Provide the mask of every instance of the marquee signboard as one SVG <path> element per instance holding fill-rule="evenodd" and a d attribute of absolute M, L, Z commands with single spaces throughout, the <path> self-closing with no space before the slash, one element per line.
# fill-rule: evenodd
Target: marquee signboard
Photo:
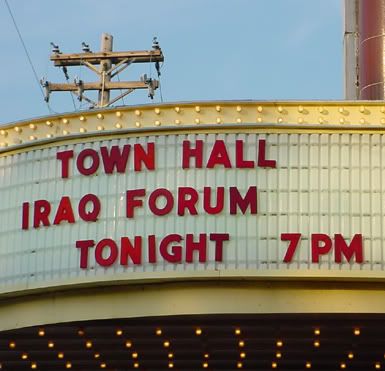
<path fill-rule="evenodd" d="M 384 213 L 385 157 L 382 134 L 378 133 L 279 133 L 257 133 L 245 127 L 239 132 L 183 133 L 159 133 L 140 136 L 124 135 L 108 137 L 87 137 L 75 142 L 68 141 L 6 153 L 0 159 L 0 276 L 2 292 L 64 285 L 69 282 L 82 284 L 107 280 L 137 281 L 146 279 L 197 278 L 224 276 L 328 278 L 349 277 L 384 277 Z"/>

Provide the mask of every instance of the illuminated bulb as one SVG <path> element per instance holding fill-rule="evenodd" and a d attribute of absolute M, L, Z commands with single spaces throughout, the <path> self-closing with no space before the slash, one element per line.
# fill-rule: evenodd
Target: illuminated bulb
<path fill-rule="evenodd" d="M 242 111 L 242 107 L 241 106 L 237 106 L 236 108 L 237 112 L 241 112 Z"/>
<path fill-rule="evenodd" d="M 377 362 L 376 364 L 375 362 L 375 367 L 376 369 L 380 369 L 381 368 L 381 364 Z"/>
<path fill-rule="evenodd" d="M 361 118 L 360 120 L 360 124 L 364 124 L 365 123 L 365 119 Z"/>
<path fill-rule="evenodd" d="M 72 367 L 72 366 L 71 362 L 66 362 L 65 368 L 66 367 L 68 369 Z"/>
<path fill-rule="evenodd" d="M 314 330 L 314 334 L 316 335 L 320 335 L 320 330 L 321 329 L 317 328 Z"/>
<path fill-rule="evenodd" d="M 48 346 L 49 348 L 53 348 L 54 346 L 54 342 L 50 341 L 49 343 L 48 341 Z"/>
<path fill-rule="evenodd" d="M 238 362 L 237 364 L 237 368 L 242 368 L 243 366 L 242 362 Z"/>
<path fill-rule="evenodd" d="M 303 123 L 303 121 L 304 121 L 302 117 L 301 117 L 299 118 L 298 119 L 298 123 Z"/>
<path fill-rule="evenodd" d="M 59 352 L 57 356 L 58 356 L 59 359 L 63 359 L 64 357 L 64 353 L 60 352 Z"/>
<path fill-rule="evenodd" d="M 216 107 L 216 111 L 219 112 L 221 111 L 221 106 L 217 105 Z"/>
<path fill-rule="evenodd" d="M 321 116 L 318 121 L 319 121 L 320 125 L 321 124 L 325 121 L 324 120 Z"/>
<path fill-rule="evenodd" d="M 204 356 L 204 358 L 208 359 L 209 358 L 209 354 L 207 353 L 205 353 Z"/>
<path fill-rule="evenodd" d="M 309 369 L 311 368 L 311 363 L 310 362 L 306 362 L 305 367 Z"/>
<path fill-rule="evenodd" d="M 298 108 L 298 112 L 302 113 L 304 110 L 303 106 L 300 105 Z"/>
<path fill-rule="evenodd" d="M 0 134 L 3 136 L 7 136 L 8 133 L 4 130 L 0 130 Z"/>
<path fill-rule="evenodd" d="M 116 123 L 115 126 L 117 129 L 121 129 L 122 127 L 123 126 L 119 123 Z"/>
<path fill-rule="evenodd" d="M 37 137 L 32 135 L 28 137 L 30 138 L 29 139 L 32 141 L 37 139 Z"/>
<path fill-rule="evenodd" d="M 277 366 L 278 366 L 276 362 L 272 362 L 272 368 L 277 368 Z"/>
<path fill-rule="evenodd" d="M 63 134 L 66 135 L 70 134 L 69 133 L 67 130 L 63 130 Z"/>
<path fill-rule="evenodd" d="M 0 145 L 2 147 L 6 147 L 8 144 L 4 142 L 1 142 Z"/>
<path fill-rule="evenodd" d="M 141 115 L 141 111 L 139 110 L 135 110 L 135 114 L 136 116 L 140 116 Z"/>
<path fill-rule="evenodd" d="M 385 124 L 385 118 L 382 118 L 381 120 L 381 124 Z"/>
<path fill-rule="evenodd" d="M 319 347 L 320 346 L 320 342 L 317 340 L 315 341 L 314 342 L 314 347 Z"/>
<path fill-rule="evenodd" d="M 200 106 L 196 106 L 195 109 L 195 111 L 199 113 L 200 111 Z"/>
<path fill-rule="evenodd" d="M 36 130 L 36 128 L 37 128 L 35 124 L 30 124 L 29 126 L 31 130 Z"/>
<path fill-rule="evenodd" d="M 355 328 L 353 333 L 355 333 L 353 334 L 357 336 L 360 335 L 360 329 L 359 328 Z"/>
<path fill-rule="evenodd" d="M 106 368 L 106 363 L 101 363 L 100 366 L 100 368 Z"/>
<path fill-rule="evenodd" d="M 324 111 L 324 107 L 319 107 L 318 109 L 321 114 L 323 114 L 325 110 Z"/>
<path fill-rule="evenodd" d="M 10 342 L 9 344 L 9 348 L 14 349 L 16 347 L 16 343 L 14 342 Z"/>
<path fill-rule="evenodd" d="M 132 354 L 132 358 L 134 359 L 138 358 L 138 354 L 139 353 L 135 352 L 133 353 Z"/>
<path fill-rule="evenodd" d="M 132 342 L 130 341 L 126 341 L 125 345 L 127 348 L 131 348 L 132 346 Z"/>
<path fill-rule="evenodd" d="M 49 133 L 47 134 L 46 135 L 47 138 L 52 138 L 53 136 L 54 135 Z"/>
<path fill-rule="evenodd" d="M 81 121 L 86 121 L 86 118 L 84 116 L 80 116 L 79 119 Z"/>
<path fill-rule="evenodd" d="M 101 356 L 100 355 L 99 353 L 95 353 L 94 356 L 95 359 L 97 359 Z"/>
<path fill-rule="evenodd" d="M 195 330 L 195 334 L 197 335 L 201 335 L 202 333 L 202 329 L 198 328 Z"/>
<path fill-rule="evenodd" d="M 104 130 L 104 127 L 102 126 L 97 126 L 97 130 L 100 131 Z"/>
<path fill-rule="evenodd" d="M 159 108 L 155 108 L 154 112 L 155 110 L 155 114 L 159 115 L 160 113 L 160 109 Z"/>
<path fill-rule="evenodd" d="M 205 361 L 202 365 L 203 368 L 208 368 L 208 363 L 206 362 Z"/>
<path fill-rule="evenodd" d="M 278 106 L 278 109 L 277 107 L 278 112 L 282 113 L 283 111 L 283 110 L 282 106 Z"/>
<path fill-rule="evenodd" d="M 170 342 L 168 341 L 164 341 L 163 346 L 167 348 L 168 347 L 170 346 Z"/>
<path fill-rule="evenodd" d="M 174 354 L 173 356 L 173 353 L 168 353 L 168 358 L 171 358 L 169 359 L 173 358 Z"/>
<path fill-rule="evenodd" d="M 276 358 L 280 359 L 282 357 L 282 353 L 280 352 L 276 352 Z"/>
<path fill-rule="evenodd" d="M 14 129 L 17 133 L 21 133 L 22 131 L 23 130 L 19 127 L 17 125 Z"/>
<path fill-rule="evenodd" d="M 174 108 L 175 112 L 179 113 L 180 111 L 180 107 L 176 107 Z"/>
<path fill-rule="evenodd" d="M 88 131 L 84 128 L 82 127 L 79 129 L 80 133 L 84 133 Z"/>
<path fill-rule="evenodd" d="M 262 122 L 262 118 L 260 117 L 258 117 L 257 120 L 258 123 L 261 123 Z"/>
<path fill-rule="evenodd" d="M 381 109 L 381 113 L 385 113 L 385 107 L 382 107 Z"/>
<path fill-rule="evenodd" d="M 34 369 L 38 368 L 37 367 L 37 364 L 34 362 L 31 363 L 31 368 Z"/>
<path fill-rule="evenodd" d="M 140 122 L 136 121 L 135 124 L 136 127 L 140 127 L 141 126 Z"/>
<path fill-rule="evenodd" d="M 218 117 L 216 120 L 217 124 L 220 124 L 222 120 L 220 120 L 222 119 Z"/>
<path fill-rule="evenodd" d="M 348 353 L 348 358 L 351 359 L 355 358 L 354 357 L 354 354 L 351 352 Z"/>
<path fill-rule="evenodd" d="M 344 113 L 344 109 L 345 108 L 341 107 L 337 110 L 341 113 Z"/>
<path fill-rule="evenodd" d="M 283 345 L 283 344 L 282 340 L 278 340 L 276 343 L 277 348 L 278 347 L 282 347 Z"/>
<path fill-rule="evenodd" d="M 157 333 L 155 334 L 159 336 L 162 335 L 162 330 L 158 328 L 159 329 L 156 329 L 155 333 Z"/>
<path fill-rule="evenodd" d="M 241 352 L 243 353 L 240 353 L 240 358 L 245 358 L 246 357 L 246 353 L 245 352 Z"/>
<path fill-rule="evenodd" d="M 99 113 L 98 112 L 97 117 L 99 120 L 100 120 L 104 118 L 103 114 Z"/>
<path fill-rule="evenodd" d="M 24 353 L 21 355 L 22 360 L 23 359 L 24 360 L 28 359 L 28 354 Z"/>
<path fill-rule="evenodd" d="M 240 348 L 241 347 L 244 347 L 245 343 L 243 340 L 240 340 L 238 344 Z"/>
<path fill-rule="evenodd" d="M 171 362 L 169 362 L 168 366 L 169 368 L 173 368 L 174 366 L 175 365 Z"/>
<path fill-rule="evenodd" d="M 242 122 L 241 118 L 237 118 L 236 122 L 237 120 L 237 123 L 241 123 Z"/>
<path fill-rule="evenodd" d="M 278 118 L 277 121 L 278 123 L 282 123 L 283 121 L 283 119 L 282 118 Z"/>
<path fill-rule="evenodd" d="M 63 124 L 68 124 L 69 120 L 65 118 L 62 119 Z"/>
<path fill-rule="evenodd" d="M 54 124 L 50 121 L 46 121 L 46 125 L 50 127 L 54 126 L 52 125 Z"/>
<path fill-rule="evenodd" d="M 340 118 L 339 122 L 342 124 L 345 122 L 344 118 Z"/>
<path fill-rule="evenodd" d="M 236 331 L 234 331 L 236 335 L 240 335 L 241 334 L 241 330 L 238 328 L 236 329 L 234 330 Z"/>
<path fill-rule="evenodd" d="M 177 119 L 174 121 L 176 125 L 178 125 L 182 122 L 178 119 Z"/>
<path fill-rule="evenodd" d="M 345 369 L 346 368 L 346 364 L 345 363 L 341 363 L 340 366 L 341 369 Z"/>
<path fill-rule="evenodd" d="M 360 106 L 360 109 L 359 109 L 361 113 L 364 113 L 365 111 L 365 107 L 364 106 Z"/>
<path fill-rule="evenodd" d="M 134 368 L 139 368 L 139 363 L 134 363 L 133 367 L 134 365 Z"/>
<path fill-rule="evenodd" d="M 117 111 L 116 114 L 116 116 L 120 118 L 121 116 L 122 118 L 122 113 L 119 111 Z"/>
<path fill-rule="evenodd" d="M 92 342 L 91 341 L 87 341 L 85 345 L 86 345 L 86 348 L 91 348 L 92 346 Z"/>
<path fill-rule="evenodd" d="M 263 107 L 262 106 L 258 106 L 257 109 L 257 110 L 260 114 L 263 110 Z"/>
<path fill-rule="evenodd" d="M 155 121 L 155 126 L 160 126 L 161 125 L 160 121 L 156 120 L 158 121 Z"/>
<path fill-rule="evenodd" d="M 196 118 L 195 121 L 196 124 L 199 124 L 200 123 L 200 119 L 198 118 Z"/>

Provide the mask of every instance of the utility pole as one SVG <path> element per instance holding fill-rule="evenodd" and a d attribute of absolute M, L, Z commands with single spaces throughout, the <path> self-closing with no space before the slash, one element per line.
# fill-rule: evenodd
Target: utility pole
<path fill-rule="evenodd" d="M 155 68 L 159 78 L 160 74 L 160 67 L 159 62 L 164 62 L 164 57 L 162 51 L 156 38 L 153 39 L 152 50 L 113 52 L 113 37 L 107 33 L 103 33 L 101 39 L 101 48 L 100 52 L 92 52 L 87 44 L 82 43 L 83 49 L 83 53 L 77 53 L 65 54 L 61 53 L 58 46 L 52 43 L 53 49 L 50 58 L 56 67 L 62 68 L 68 82 L 66 83 L 53 83 L 43 80 L 40 82 L 45 89 L 45 100 L 48 102 L 51 92 L 62 91 L 68 91 L 77 96 L 80 101 L 84 100 L 90 103 L 94 107 L 100 108 L 109 106 L 137 89 L 148 89 L 148 95 L 152 100 L 156 89 L 159 87 L 159 81 L 147 76 L 146 74 L 142 75 L 139 81 L 112 81 L 112 79 L 133 63 L 155 63 Z M 99 76 L 99 82 L 86 82 L 76 78 L 72 84 L 69 80 L 67 67 L 72 67 L 74 66 L 85 66 Z M 96 102 L 84 95 L 84 91 L 92 91 L 90 90 L 98 91 L 98 101 Z M 122 90 L 121 94 L 111 99 L 110 92 L 117 89 Z"/>

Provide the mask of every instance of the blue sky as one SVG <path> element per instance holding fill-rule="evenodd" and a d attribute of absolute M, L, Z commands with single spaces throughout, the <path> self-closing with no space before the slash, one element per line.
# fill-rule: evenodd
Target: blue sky
<path fill-rule="evenodd" d="M 63 74 L 49 62 L 51 40 L 58 44 L 63 52 L 80 52 L 82 41 L 88 42 L 94 51 L 99 50 L 101 33 L 106 32 L 114 35 L 114 50 L 136 50 L 151 49 L 152 36 L 157 36 L 165 56 L 161 79 L 163 101 L 218 100 L 245 99 L 263 100 L 322 99 L 343 99 L 343 49 L 342 6 L 340 0 L 131 0 L 102 1 L 98 0 L 8 0 L 38 75 L 52 82 L 64 82 Z M 0 67 L 3 74 L 0 92 L 0 124 L 45 115 L 49 113 L 17 35 L 4 1 L 0 0 L 0 45 L 2 52 Z M 73 111 L 74 107 L 69 93 L 51 95 L 50 105 L 55 112 Z M 121 75 L 121 79 L 137 80 L 143 72 L 154 76 L 154 67 L 139 64 L 131 68 Z M 138 91 L 125 98 L 125 104 L 151 103 L 144 91 Z M 69 70 L 71 79 L 77 76 L 90 81 L 94 78 L 84 68 L 75 67 Z M 87 107 L 83 105 L 75 101 L 76 109 Z M 160 102 L 160 95 L 158 90 L 154 102 Z"/>

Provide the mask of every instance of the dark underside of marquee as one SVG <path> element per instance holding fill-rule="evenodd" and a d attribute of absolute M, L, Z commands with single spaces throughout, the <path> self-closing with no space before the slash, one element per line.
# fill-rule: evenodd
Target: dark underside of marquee
<path fill-rule="evenodd" d="M 210 316 L 188 316 L 107 320 L 51 325 L 0 332 L 0 361 L 2 370 L 93 370 L 140 370 L 144 371 L 169 370 L 269 370 L 273 369 L 284 370 L 366 370 L 385 369 L 384 355 L 385 349 L 385 315 L 233 315 L 212 315 Z"/>

